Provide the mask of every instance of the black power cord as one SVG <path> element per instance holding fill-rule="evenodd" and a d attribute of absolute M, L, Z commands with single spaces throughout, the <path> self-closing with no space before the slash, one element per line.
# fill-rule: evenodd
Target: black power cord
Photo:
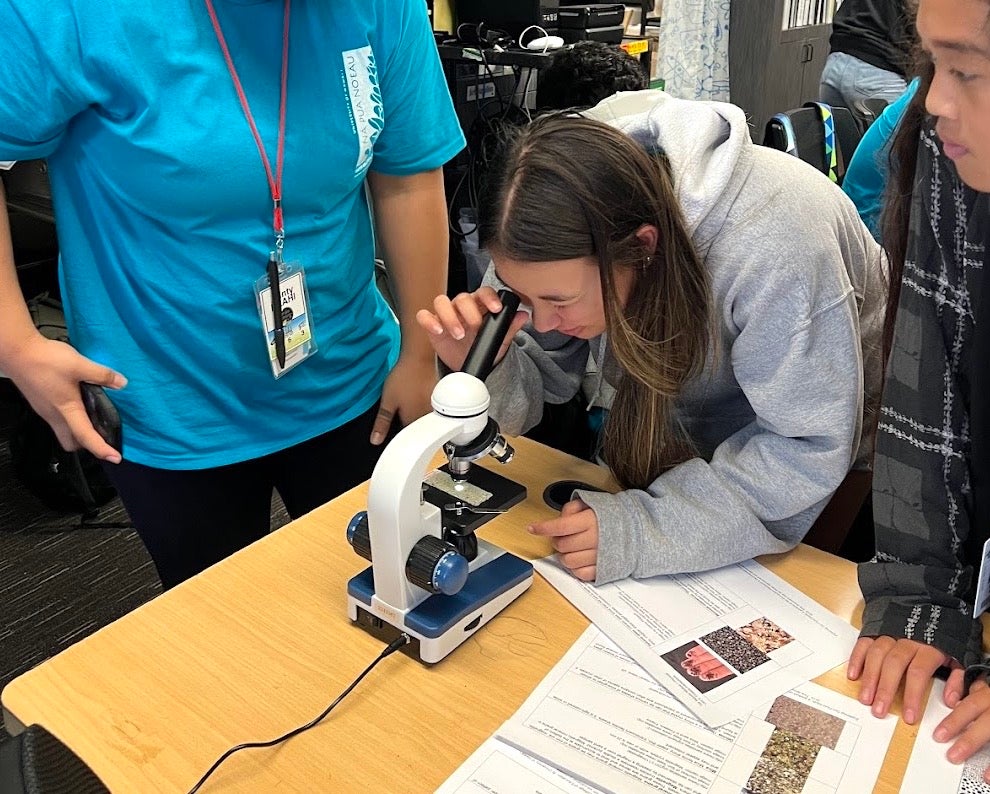
<path fill-rule="evenodd" d="M 380 654 L 325 710 L 307 724 L 297 727 L 274 739 L 262 742 L 249 742 L 240 744 L 230 748 L 219 757 L 193 787 L 188 794 L 196 794 L 208 778 L 229 756 L 242 749 L 270 747 L 285 741 L 317 725 L 366 677 L 377 664 L 385 658 L 411 642 L 410 636 L 403 632 L 384 649 Z"/>

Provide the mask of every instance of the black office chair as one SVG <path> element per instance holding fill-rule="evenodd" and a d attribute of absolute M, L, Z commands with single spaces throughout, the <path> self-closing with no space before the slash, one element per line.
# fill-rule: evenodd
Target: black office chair
<path fill-rule="evenodd" d="M 0 179 L 4 187 L 18 279 L 25 295 L 29 297 L 43 292 L 58 295 L 57 260 L 59 251 L 46 163 L 42 160 L 18 161 L 10 170 L 0 170 Z"/>
<path fill-rule="evenodd" d="M 775 114 L 768 122 L 764 133 L 763 145 L 781 150 L 800 158 L 828 176 L 837 184 L 841 185 L 847 164 L 861 137 L 858 127 L 849 109 L 811 102 L 802 107 Z"/>
<path fill-rule="evenodd" d="M 6 794 L 109 794 L 109 790 L 79 757 L 58 739 L 39 725 L 31 725 L 23 732 L 0 744 L 0 790 Z"/>
<path fill-rule="evenodd" d="M 3 181 L 8 207 L 48 222 L 54 222 L 50 188 L 46 161 L 42 160 L 18 161 L 8 171 L 0 171 L 0 177 Z"/>
<path fill-rule="evenodd" d="M 882 98 L 870 98 L 862 100 L 858 99 L 853 101 L 850 105 L 850 110 L 859 128 L 861 133 L 865 133 L 866 129 L 876 120 L 888 105 L 888 101 Z"/>

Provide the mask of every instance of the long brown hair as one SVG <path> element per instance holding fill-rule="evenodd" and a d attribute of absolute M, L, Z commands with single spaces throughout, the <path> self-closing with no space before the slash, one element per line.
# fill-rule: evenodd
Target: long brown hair
<path fill-rule="evenodd" d="M 510 134 L 484 183 L 479 202 L 479 242 L 494 254 L 525 262 L 548 262 L 594 256 L 598 262 L 610 348 L 624 372 L 603 434 L 602 455 L 624 487 L 644 488 L 666 469 L 695 455 L 692 444 L 676 424 L 674 402 L 685 383 L 703 369 L 714 328 L 707 271 L 695 251 L 674 192 L 669 165 L 661 154 L 649 153 L 623 133 L 603 123 L 574 116 L 548 116 Z M 616 273 L 620 267 L 634 271 L 633 285 L 624 307 L 617 290 Z M 659 231 L 656 251 L 647 251 L 635 233 L 646 223 Z"/>

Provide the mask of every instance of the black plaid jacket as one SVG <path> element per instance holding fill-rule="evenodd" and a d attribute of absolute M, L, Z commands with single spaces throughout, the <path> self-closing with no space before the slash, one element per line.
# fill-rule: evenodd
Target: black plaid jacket
<path fill-rule="evenodd" d="M 953 164 L 942 155 L 931 125 L 921 134 L 907 254 L 880 418 L 874 474 L 874 511 L 877 549 L 875 558 L 859 567 L 859 581 L 866 602 L 862 635 L 904 637 L 935 646 L 966 666 L 979 660 L 981 653 L 981 625 L 972 615 L 981 544 L 990 528 L 974 527 L 970 450 L 970 375 L 973 365 L 974 306 L 978 305 L 990 225 L 990 197 L 966 187 L 959 179 Z"/>

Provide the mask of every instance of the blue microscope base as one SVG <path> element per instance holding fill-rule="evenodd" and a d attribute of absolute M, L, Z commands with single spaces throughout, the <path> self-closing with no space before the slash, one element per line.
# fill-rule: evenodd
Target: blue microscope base
<path fill-rule="evenodd" d="M 374 591 L 373 568 L 369 567 L 348 582 L 348 612 L 351 619 L 380 636 L 395 636 L 396 632 L 380 632 L 386 623 L 399 631 L 405 631 L 418 641 L 420 658 L 429 664 L 438 661 L 459 645 L 529 587 L 533 578 L 533 567 L 531 563 L 509 553 L 504 553 L 469 574 L 467 581 L 460 592 L 451 596 L 439 594 L 433 595 L 403 615 L 396 610 L 379 608 L 373 600 Z"/>

